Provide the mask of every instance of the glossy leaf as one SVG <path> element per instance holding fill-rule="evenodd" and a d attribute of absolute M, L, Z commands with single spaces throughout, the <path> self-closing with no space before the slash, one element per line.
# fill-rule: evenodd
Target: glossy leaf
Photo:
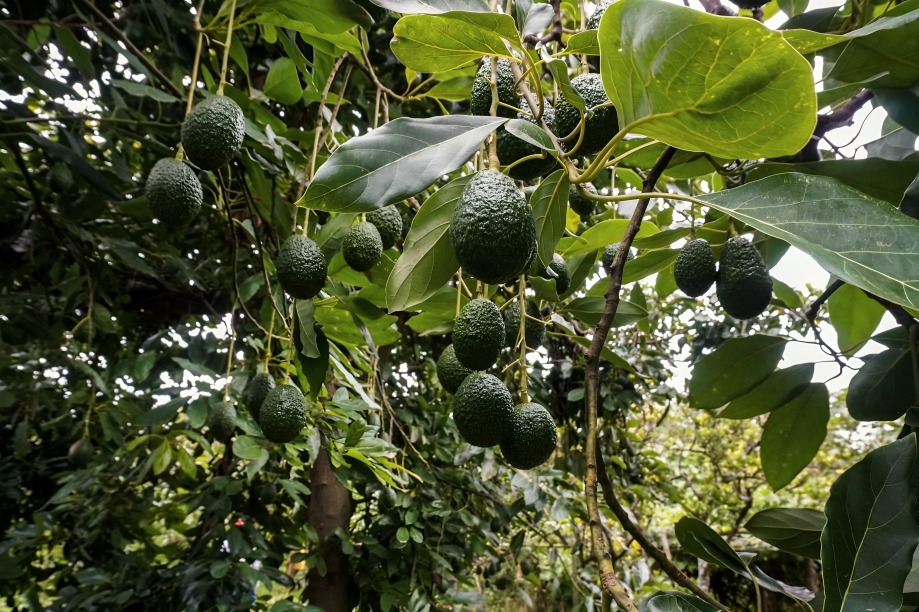
<path fill-rule="evenodd" d="M 904 582 L 912 567 L 912 556 L 919 540 L 919 523 L 915 519 L 917 462 L 916 434 L 912 434 L 891 444 L 874 450 L 840 476 L 832 486 L 825 510 L 827 522 L 821 537 L 821 560 L 824 578 L 825 612 L 848 610 L 898 610 L 902 601 Z"/>
<path fill-rule="evenodd" d="M 880 303 L 867 296 L 862 290 L 850 285 L 844 285 L 835 291 L 828 301 L 827 306 L 830 322 L 836 331 L 840 351 L 846 355 L 853 355 L 873 334 L 886 310 Z"/>
<path fill-rule="evenodd" d="M 283 104 L 292 105 L 299 101 L 303 92 L 297 68 L 293 60 L 285 57 L 280 57 L 273 62 L 265 79 L 264 94 L 269 98 Z"/>
<path fill-rule="evenodd" d="M 483 0 L 370 0 L 377 5 L 405 15 L 412 14 L 439 14 L 451 11 L 482 12 L 490 11 L 488 4 Z"/>
<path fill-rule="evenodd" d="M 326 163 L 322 165 L 297 205 L 335 212 L 367 212 L 414 196 L 466 162 L 488 135 L 506 120 L 487 117 L 455 115 L 434 117 L 426 119 L 399 118 L 378 129 L 348 141 L 336 150 Z"/>
<path fill-rule="evenodd" d="M 538 148 L 548 151 L 555 151 L 552 141 L 548 134 L 541 128 L 530 121 L 523 119 L 511 119 L 504 126 L 507 131 L 511 134 Z"/>
<path fill-rule="evenodd" d="M 745 529 L 758 538 L 783 551 L 815 559 L 820 558 L 820 541 L 821 533 L 826 523 L 826 517 L 822 511 L 802 508 L 771 508 L 757 513 L 744 525 Z"/>
<path fill-rule="evenodd" d="M 777 408 L 771 412 L 763 430 L 760 448 L 761 461 L 767 482 L 774 491 L 781 489 L 791 482 L 815 457 L 826 436 L 830 414 L 829 403 L 829 393 L 824 383 L 810 383 L 806 389 L 788 403 Z"/>
<path fill-rule="evenodd" d="M 589 228 L 576 238 L 565 238 L 560 245 L 563 255 L 567 257 L 604 248 L 608 245 L 622 240 L 629 223 L 627 219 L 604 220 Z M 643 222 L 636 237 L 646 237 L 656 234 L 660 231 L 655 224 L 648 222 Z"/>
<path fill-rule="evenodd" d="M 872 357 L 860 368 L 851 381 L 846 398 L 846 404 L 851 417 L 861 421 L 892 421 L 902 416 L 915 400 L 912 359 L 909 351 L 893 348 L 884 351 Z"/>
<path fill-rule="evenodd" d="M 642 601 L 639 606 L 639 612 L 715 612 L 719 609 L 693 595 L 686 593 L 675 591 L 659 591 Z"/>
<path fill-rule="evenodd" d="M 746 419 L 770 412 L 788 402 L 798 395 L 811 380 L 814 372 L 814 363 L 804 363 L 777 371 L 770 375 L 767 379 L 747 393 L 733 400 L 722 410 L 718 414 L 718 418 L 739 419 Z"/>
<path fill-rule="evenodd" d="M 816 121 L 816 98 L 811 65 L 781 36 L 753 20 L 721 17 L 658 0 L 619 0 L 604 13 L 598 32 L 602 78 L 607 93 L 618 111 L 621 126 L 642 120 L 633 130 L 684 150 L 707 152 L 718 156 L 746 158 L 769 157 L 794 154 L 808 142 Z"/>
<path fill-rule="evenodd" d="M 748 392 L 772 374 L 783 354 L 787 340 L 778 337 L 762 335 L 755 335 L 746 337 L 729 339 L 711 354 L 705 356 L 695 364 L 689 384 L 689 400 L 694 407 L 705 409 L 716 409 Z"/>
<path fill-rule="evenodd" d="M 564 234 L 567 209 L 567 201 L 569 189 L 569 182 L 566 170 L 559 170 L 542 180 L 530 198 L 530 202 L 536 223 L 538 242 L 538 257 L 543 268 L 551 262 L 557 243 Z"/>
<path fill-rule="evenodd" d="M 505 40 L 516 42 L 519 38 L 513 19 L 510 15 L 487 12 L 453 12 L 442 14 L 419 14 L 405 16 L 397 22 L 393 30 L 394 37 L 391 42 L 392 51 L 405 66 L 419 72 L 440 72 L 450 70 L 471 63 L 486 55 L 512 58 L 505 44 Z"/>
<path fill-rule="evenodd" d="M 332 34 L 340 34 L 357 25 L 367 28 L 371 26 L 370 17 L 365 11 L 354 11 L 353 3 L 336 0 L 312 0 L 305 2 L 294 0 L 259 0 L 251 4 L 257 5 L 258 13 L 277 12 L 292 21 L 311 23 L 317 31 Z"/>

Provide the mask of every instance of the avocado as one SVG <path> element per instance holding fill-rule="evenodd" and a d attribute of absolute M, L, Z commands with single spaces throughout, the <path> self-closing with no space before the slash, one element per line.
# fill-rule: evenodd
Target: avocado
<path fill-rule="evenodd" d="M 82 468 L 89 464 L 95 452 L 94 446 L 89 438 L 81 438 L 73 443 L 69 448 L 68 453 L 68 459 L 74 466 Z"/>
<path fill-rule="evenodd" d="M 555 159 L 549 152 L 519 138 L 509 132 L 502 126 L 496 132 L 496 149 L 499 160 L 502 166 L 509 166 L 518 160 L 531 155 L 544 154 L 543 159 L 531 159 L 511 168 L 508 174 L 513 178 L 519 180 L 532 180 L 547 174 L 557 167 L 557 163 Z M 523 112 L 517 114 L 517 118 L 536 124 L 535 116 L 531 113 L 526 99 L 521 97 L 518 104 Z M 546 101 L 544 105 L 543 118 L 551 130 L 554 123 L 554 108 Z"/>
<path fill-rule="evenodd" d="M 594 11 L 586 23 L 586 30 L 598 29 L 602 17 L 605 12 L 613 2 L 613 0 L 604 0 L 599 2 Z M 588 56 L 588 64 L 593 67 L 595 71 L 599 72 L 600 68 L 600 60 L 599 56 Z"/>
<path fill-rule="evenodd" d="M 513 412 L 509 434 L 500 443 L 501 452 L 510 465 L 518 469 L 530 469 L 538 466 L 547 461 L 554 451 L 557 443 L 557 431 L 555 423 L 548 410 L 543 406 L 533 401 L 516 407 Z"/>
<path fill-rule="evenodd" d="M 436 367 L 437 376 L 443 388 L 451 394 L 455 394 L 457 390 L 465 378 L 474 371 L 461 364 L 455 354 L 453 344 L 449 344 L 443 351 L 438 359 Z"/>
<path fill-rule="evenodd" d="M 716 281 L 717 273 L 714 253 L 709 243 L 703 239 L 694 239 L 687 242 L 681 249 L 675 262 L 674 271 L 674 278 L 679 289 L 689 297 L 698 297 L 706 293 Z"/>
<path fill-rule="evenodd" d="M 203 201 L 203 191 L 197 175 L 187 164 L 173 158 L 166 158 L 158 160 L 148 175 L 145 190 L 150 209 L 154 216 L 167 226 L 176 227 L 188 224 L 198 213 Z"/>
<path fill-rule="evenodd" d="M 68 165 L 59 162 L 54 164 L 49 170 L 47 174 L 46 179 L 49 188 L 54 192 L 61 194 L 65 194 L 73 188 L 74 182 L 74 178 L 71 170 Z"/>
<path fill-rule="evenodd" d="M 600 151 L 613 137 L 619 129 L 616 109 L 612 106 L 597 107 L 604 104 L 608 105 L 610 101 L 603 87 L 600 75 L 595 73 L 577 75 L 571 81 L 571 85 L 581 96 L 584 100 L 590 116 L 586 117 L 583 140 L 578 152 L 587 156 Z M 570 105 L 561 95 L 557 97 L 555 111 L 555 125 L 556 133 L 563 138 L 574 132 L 580 124 L 581 116 L 577 108 Z M 572 148 L 577 141 L 577 133 L 574 137 L 562 143 L 566 149 Z"/>
<path fill-rule="evenodd" d="M 753 244 L 743 237 L 732 237 L 724 244 L 719 260 L 719 269 L 716 284 L 716 292 L 719 300 L 726 313 L 737 319 L 748 319 L 758 316 L 768 307 L 772 294 L 772 279 L 762 258 Z"/>
<path fill-rule="evenodd" d="M 286 383 L 277 386 L 269 392 L 264 401 L 260 410 L 259 423 L 263 433 L 268 440 L 277 443 L 285 443 L 294 440 L 306 424 L 306 404 L 302 392 L 295 386 Z"/>
<path fill-rule="evenodd" d="M 191 161 L 201 169 L 214 171 L 224 166 L 239 152 L 242 145 L 245 125 L 243 112 L 236 102 L 225 96 L 220 95 L 208 98 L 197 104 L 186 117 L 181 128 L 181 140 L 185 153 Z"/>
<path fill-rule="evenodd" d="M 327 264 L 319 248 L 314 241 L 305 236 L 299 234 L 295 234 L 288 237 L 282 245 L 278 256 L 275 262 L 278 278 L 285 292 L 297 299 L 308 299 L 317 295 L 324 285 L 328 271 Z"/>
<path fill-rule="evenodd" d="M 489 447 L 500 443 L 507 435 L 510 428 L 513 409 L 513 402 L 509 391 L 501 380 L 490 374 L 475 372 L 465 379 L 456 392 L 453 403 L 453 417 L 460 435 L 472 446 Z"/>
<path fill-rule="evenodd" d="M 581 194 L 576 185 L 572 184 L 569 189 L 569 196 L 568 201 L 569 207 L 583 219 L 588 218 L 593 214 L 595 207 L 595 201 Z M 598 194 L 597 190 L 592 183 L 582 183 L 581 188 L 591 194 L 596 195 Z"/>
<path fill-rule="evenodd" d="M 549 264 L 539 275 L 544 278 L 555 279 L 556 283 L 556 294 L 560 296 L 566 292 L 570 286 L 571 278 L 570 271 L 564 258 L 559 253 L 554 253 L 552 260 Z"/>
<path fill-rule="evenodd" d="M 524 324 L 524 334 L 527 348 L 534 351 L 544 343 L 546 333 L 545 324 L 540 322 L 542 318 L 539 308 L 533 301 L 526 301 L 526 312 L 528 316 Z M 505 344 L 514 350 L 518 345 L 520 321 L 520 311 L 519 300 L 515 299 L 504 310 L 505 336 Z M 538 319 L 537 322 L 531 319 Z"/>
<path fill-rule="evenodd" d="M 491 114 L 492 92 L 490 83 L 492 74 L 491 70 L 492 64 L 490 57 L 486 57 L 480 67 L 474 80 L 470 96 L 470 112 L 474 115 L 486 116 Z M 497 110 L 497 116 L 502 117 L 513 118 L 516 112 L 512 107 L 518 103 L 518 95 L 516 87 L 516 80 L 511 69 L 510 60 L 499 57 L 497 65 L 497 88 L 499 102 L 509 105 L 510 107 L 498 105 Z"/>
<path fill-rule="evenodd" d="M 267 373 L 263 372 L 257 374 L 250 379 L 243 393 L 243 401 L 246 408 L 257 423 L 259 419 L 259 412 L 266 396 L 276 385 L 274 378 Z"/>
<path fill-rule="evenodd" d="M 475 174 L 465 187 L 453 214 L 449 230 L 450 238 L 455 255 L 462 269 L 477 279 L 490 284 L 499 284 L 511 281 L 527 270 L 536 257 L 536 225 L 530 206 L 512 179 L 503 174 L 490 170 L 486 170 Z"/>
<path fill-rule="evenodd" d="M 232 403 L 228 401 L 211 406 L 208 414 L 207 423 L 214 438 L 225 443 L 230 438 L 235 430 L 237 422 L 237 413 L 235 408 Z"/>
<path fill-rule="evenodd" d="M 610 273 L 612 264 L 620 246 L 619 242 L 608 245 L 605 249 L 601 257 L 601 267 L 608 273 Z M 631 248 L 627 255 L 626 261 L 630 261 L 634 259 L 634 254 Z"/>
<path fill-rule="evenodd" d="M 397 207 L 392 205 L 377 209 L 366 214 L 366 221 L 374 225 L 379 232 L 384 250 L 393 247 L 402 236 L 403 226 L 403 219 Z"/>
<path fill-rule="evenodd" d="M 504 320 L 496 305 L 487 299 L 478 298 L 467 303 L 462 309 L 454 324 L 453 335 L 453 346 L 456 357 L 462 365 L 473 370 L 485 370 L 495 363 L 505 342 L 505 329 Z"/>
<path fill-rule="evenodd" d="M 352 227 L 345 236 L 342 242 L 342 253 L 347 264 L 355 270 L 365 272 L 371 269 L 379 262 L 383 249 L 383 243 L 379 232 L 374 224 L 364 221 Z"/>

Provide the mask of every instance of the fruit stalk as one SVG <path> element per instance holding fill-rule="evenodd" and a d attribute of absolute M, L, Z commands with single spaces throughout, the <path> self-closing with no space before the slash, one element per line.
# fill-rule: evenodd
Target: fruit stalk
<path fill-rule="evenodd" d="M 235 340 L 235 328 L 233 324 L 233 321 L 235 317 L 235 309 L 231 309 L 230 315 L 230 319 L 227 325 L 230 337 L 230 342 L 228 350 L 227 364 L 226 368 L 225 377 L 226 382 L 223 389 L 223 401 L 227 403 L 229 395 L 230 376 L 233 360 L 233 355 Z"/>
<path fill-rule="evenodd" d="M 519 288 L 518 299 L 520 310 L 520 319 L 518 333 L 518 342 L 520 343 L 519 366 L 521 371 L 520 376 L 520 403 L 525 404 L 529 402 L 527 387 L 527 377 L 526 354 L 527 349 L 525 332 L 526 316 L 525 291 L 526 287 L 525 276 L 520 274 L 519 281 Z"/>
<path fill-rule="evenodd" d="M 221 67 L 220 79 L 217 91 L 217 95 L 223 95 L 224 87 L 226 83 L 226 75 L 228 67 L 228 63 L 232 38 L 236 5 L 236 0 L 231 0 L 228 20 L 227 33 L 225 41 L 224 50 Z M 191 82 L 194 84 L 194 80 Z"/>
<path fill-rule="evenodd" d="M 197 33 L 196 48 L 190 82 L 188 91 L 185 115 L 186 117 L 191 111 L 194 104 L 194 94 L 197 84 L 197 79 L 204 33 L 201 25 L 200 18 L 205 0 L 201 0 L 198 5 L 194 20 L 194 26 Z M 183 160 L 184 156 L 183 148 L 180 143 L 175 159 Z"/>

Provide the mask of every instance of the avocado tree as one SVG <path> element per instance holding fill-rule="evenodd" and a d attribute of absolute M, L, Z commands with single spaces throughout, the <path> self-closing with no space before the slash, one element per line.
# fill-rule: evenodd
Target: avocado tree
<path fill-rule="evenodd" d="M 5 205 L 0 208 L 0 595 L 11 609 L 443 609 L 466 606 L 539 609 L 710 610 L 743 609 L 901 610 L 919 606 L 916 415 L 919 400 L 919 154 L 919 3 L 858 0 L 811 8 L 807 1 L 677 3 L 664 0 L 245 0 L 0 2 L 0 165 Z M 830 136 L 870 106 L 886 114 L 882 134 L 853 157 Z M 832 275 L 825 289 L 792 287 L 771 274 L 780 261 L 808 257 Z M 813 344 L 852 381 L 841 390 L 794 349 Z"/>

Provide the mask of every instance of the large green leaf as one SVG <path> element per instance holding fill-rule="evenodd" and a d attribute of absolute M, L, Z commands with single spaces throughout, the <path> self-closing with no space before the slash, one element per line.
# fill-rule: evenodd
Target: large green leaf
<path fill-rule="evenodd" d="M 547 266 L 552 260 L 556 245 L 564 233 L 567 213 L 567 201 L 569 189 L 569 182 L 566 170 L 559 170 L 542 180 L 530 198 L 531 205 L 536 222 L 538 241 L 538 257 L 543 267 Z"/>
<path fill-rule="evenodd" d="M 710 205 L 769 235 L 782 239 L 813 257 L 826 270 L 845 281 L 898 304 L 914 308 L 919 307 L 919 222 L 902 214 L 889 205 L 869 197 L 833 179 L 799 174 L 782 174 L 703 197 Z"/>
<path fill-rule="evenodd" d="M 915 396 L 912 361 L 910 351 L 896 348 L 891 348 L 869 358 L 852 379 L 846 398 L 847 409 L 852 417 L 861 421 L 887 421 L 899 419 L 914 404 Z"/>
<path fill-rule="evenodd" d="M 257 13 L 275 11 L 292 21 L 310 23 L 320 32 L 332 34 L 341 34 L 356 25 L 361 25 L 366 28 L 372 25 L 368 14 L 363 11 L 356 11 L 352 3 L 339 0 L 312 0 L 305 2 L 298 0 L 258 0 L 249 4 L 249 9 Z"/>
<path fill-rule="evenodd" d="M 850 285 L 843 285 L 832 294 L 827 303 L 830 322 L 836 331 L 838 346 L 842 354 L 853 355 L 873 334 L 886 310 L 880 303 L 867 296 L 862 290 Z"/>
<path fill-rule="evenodd" d="M 754 158 L 795 154 L 807 143 L 815 127 L 817 106 L 811 65 L 781 36 L 754 20 L 715 16 L 659 0 L 619 0 L 604 13 L 598 33 L 603 84 L 624 126 L 642 120 L 632 130 L 682 149 L 707 152 L 725 157 Z"/>
<path fill-rule="evenodd" d="M 771 488 L 776 491 L 786 486 L 808 465 L 817 453 L 826 436 L 828 422 L 830 417 L 828 388 L 822 383 L 810 383 L 802 393 L 786 404 L 772 411 L 763 430 L 760 448 L 761 462 L 766 479 Z"/>
<path fill-rule="evenodd" d="M 784 351 L 787 340 L 778 337 L 762 335 L 755 335 L 730 339 L 712 353 L 702 358 L 695 364 L 689 384 L 689 400 L 694 407 L 705 409 L 716 409 L 749 391 L 772 374 Z"/>
<path fill-rule="evenodd" d="M 575 238 L 564 238 L 559 243 L 559 249 L 566 258 L 575 255 L 604 248 L 608 245 L 621 241 L 629 224 L 628 219 L 613 219 L 600 222 L 587 229 L 579 236 Z M 661 230 L 652 222 L 643 222 L 636 237 L 645 237 L 653 235 Z"/>
<path fill-rule="evenodd" d="M 591 326 L 597 324 L 606 305 L 606 299 L 602 297 L 580 297 L 572 300 L 559 310 L 559 312 L 568 314 Z M 617 327 L 627 325 L 648 317 L 648 311 L 636 304 L 625 300 L 621 300 L 612 324 Z M 604 285 L 606 283 L 598 283 Z"/>
<path fill-rule="evenodd" d="M 912 567 L 912 556 L 919 540 L 919 524 L 915 516 L 917 487 L 916 483 L 917 457 L 916 434 L 911 435 L 871 452 L 840 476 L 832 486 L 825 510 L 827 522 L 821 537 L 821 557 L 825 597 L 824 612 L 848 610 L 899 610 L 903 595 L 904 582 Z"/>
<path fill-rule="evenodd" d="M 264 94 L 271 99 L 287 105 L 292 105 L 299 101 L 303 92 L 296 65 L 290 58 L 280 57 L 273 62 L 267 74 L 264 86 Z"/>
<path fill-rule="evenodd" d="M 459 265 L 454 254 L 448 233 L 449 225 L 456 205 L 467 182 L 471 179 L 471 175 L 456 179 L 438 190 L 432 197 L 425 201 L 414 218 L 403 247 L 403 253 L 398 259 L 386 285 L 386 303 L 390 312 L 404 311 L 416 306 L 432 296 L 449 281 L 450 277 L 457 272 Z"/>
<path fill-rule="evenodd" d="M 814 363 L 805 363 L 776 371 L 760 384 L 747 393 L 731 401 L 717 416 L 721 418 L 736 419 L 746 419 L 770 412 L 788 402 L 801 393 L 806 385 L 811 381 L 814 371 Z"/>
<path fill-rule="evenodd" d="M 717 608 L 693 595 L 677 591 L 659 591 L 641 602 L 639 606 L 639 612 L 717 612 Z"/>
<path fill-rule="evenodd" d="M 820 558 L 820 541 L 821 533 L 826 523 L 826 517 L 822 511 L 802 508 L 771 508 L 757 513 L 743 526 L 754 536 L 783 551 L 815 559 Z"/>
<path fill-rule="evenodd" d="M 440 72 L 450 70 L 473 62 L 486 55 L 512 58 L 504 41 L 518 42 L 519 37 L 513 19 L 510 15 L 488 12 L 450 12 L 441 14 L 419 14 L 405 16 L 396 23 L 393 30 L 394 37 L 391 42 L 392 51 L 404 65 L 419 72 Z"/>
<path fill-rule="evenodd" d="M 485 0 L 371 0 L 374 4 L 405 15 L 412 14 L 438 14 L 452 11 L 485 12 L 491 11 Z"/>
<path fill-rule="evenodd" d="M 400 201 L 424 190 L 446 174 L 455 170 L 465 163 L 490 133 L 506 120 L 488 117 L 453 115 L 423 119 L 399 118 L 378 129 L 351 140 L 339 147 L 319 170 L 296 205 L 335 212 L 366 212 Z"/>

